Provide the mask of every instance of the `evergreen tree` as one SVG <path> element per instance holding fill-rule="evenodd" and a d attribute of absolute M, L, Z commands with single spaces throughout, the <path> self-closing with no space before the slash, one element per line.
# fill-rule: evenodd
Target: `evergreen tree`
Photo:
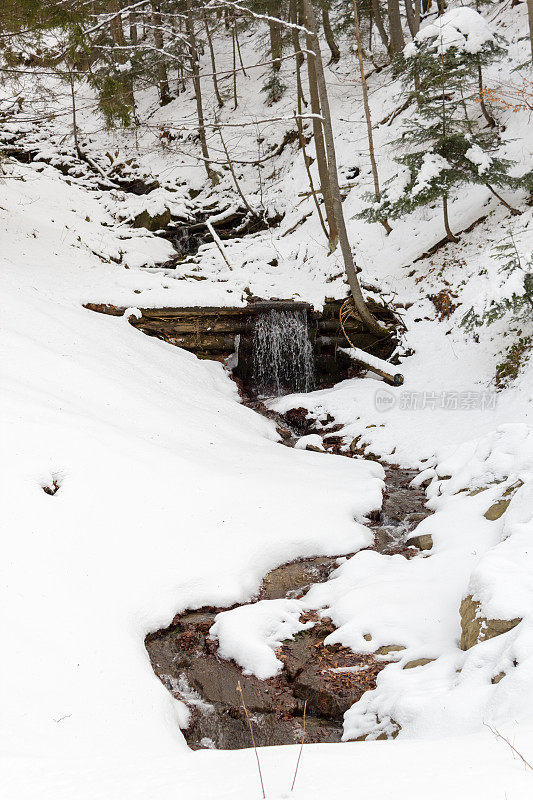
<path fill-rule="evenodd" d="M 490 324 L 510 312 L 515 320 L 525 318 L 530 319 L 533 314 L 533 255 L 527 259 L 521 254 L 513 231 L 510 227 L 505 236 L 491 247 L 491 257 L 497 261 L 498 273 L 504 283 L 509 283 L 510 291 L 501 299 L 492 299 L 481 309 L 471 308 L 464 316 L 461 323 L 467 330 L 471 330 L 475 327 L 485 324 Z"/>
<path fill-rule="evenodd" d="M 440 25 L 431 25 L 421 31 L 412 43 L 405 48 L 397 64 L 418 108 L 416 115 L 407 122 L 399 142 L 407 152 L 396 159 L 403 167 L 398 181 L 393 181 L 383 194 L 382 201 L 371 205 L 361 216 L 376 222 L 384 216 L 394 219 L 431 202 L 442 200 L 445 231 L 450 240 L 457 240 L 450 228 L 448 217 L 448 199 L 453 189 L 461 184 L 480 184 L 486 186 L 506 207 L 511 208 L 494 187 L 519 187 L 521 181 L 508 175 L 512 162 L 495 155 L 499 142 L 497 134 L 493 129 L 482 129 L 478 121 L 468 110 L 472 106 L 479 64 L 489 63 L 504 52 L 482 18 L 472 9 L 461 8 L 445 14 Z M 468 40 L 473 29 L 482 45 L 474 48 Z"/>

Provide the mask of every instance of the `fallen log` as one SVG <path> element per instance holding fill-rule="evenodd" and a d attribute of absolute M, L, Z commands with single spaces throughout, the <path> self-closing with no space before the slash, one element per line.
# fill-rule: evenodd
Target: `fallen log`
<path fill-rule="evenodd" d="M 351 348 L 339 348 L 344 352 L 355 362 L 363 366 L 368 370 L 378 374 L 388 384 L 394 386 L 401 386 L 405 380 L 401 373 L 391 373 L 391 364 L 388 362 L 371 355 L 356 347 Z"/>

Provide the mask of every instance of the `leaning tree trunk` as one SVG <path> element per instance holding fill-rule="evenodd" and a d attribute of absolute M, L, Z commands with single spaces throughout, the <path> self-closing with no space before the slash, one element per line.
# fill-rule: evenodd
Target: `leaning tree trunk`
<path fill-rule="evenodd" d="M 390 39 L 389 46 L 389 50 L 391 57 L 396 55 L 402 51 L 405 46 L 405 42 L 402 27 L 399 0 L 387 0 L 387 6 L 389 22 Z"/>
<path fill-rule="evenodd" d="M 324 202 L 329 233 L 329 246 L 331 253 L 335 250 L 339 240 L 338 228 L 331 189 L 326 151 L 324 141 L 323 127 L 320 119 L 321 109 L 316 71 L 316 57 L 311 54 L 314 50 L 311 33 L 306 33 L 307 63 L 310 103 L 311 104 L 313 133 L 321 191 Z M 304 0 L 304 20 L 308 19 L 305 11 L 306 5 Z"/>
<path fill-rule="evenodd" d="M 210 158 L 207 143 L 202 100 L 201 85 L 199 74 L 198 56 L 192 11 L 191 0 L 185 0 L 185 5 L 186 15 L 185 20 L 192 74 L 192 79 L 196 103 L 198 123 L 198 133 L 200 141 L 204 165 L 209 179 L 214 186 L 217 182 L 217 176 L 210 164 Z"/>
<path fill-rule="evenodd" d="M 357 276 L 356 268 L 347 233 L 343 211 L 337 171 L 336 157 L 333 132 L 326 84 L 317 31 L 316 21 L 311 0 L 303 0 L 304 4 L 306 27 L 310 32 L 308 36 L 308 46 L 314 54 L 315 68 L 323 120 L 324 135 L 327 152 L 328 164 L 328 173 L 343 260 L 355 307 L 362 322 L 367 329 L 378 334 L 387 335 L 388 331 L 376 320 L 369 310 L 364 300 Z"/>
<path fill-rule="evenodd" d="M 358 14 L 356 0 L 352 0 L 353 4 L 356 35 L 357 50 L 362 89 L 363 101 L 367 130 L 367 135 L 369 147 L 369 153 L 374 184 L 374 190 L 376 202 L 381 201 L 381 196 L 377 166 L 374 149 L 370 109 L 368 97 L 368 91 L 364 69 Z M 388 235 L 392 230 L 386 218 L 380 220 Z"/>
<path fill-rule="evenodd" d="M 325 38 L 331 53 L 331 63 L 337 63 L 340 59 L 340 50 L 335 40 L 329 15 L 329 11 L 326 5 L 324 3 L 322 10 L 322 19 Z"/>
<path fill-rule="evenodd" d="M 171 102 L 172 98 L 170 94 L 167 70 L 165 60 L 165 56 L 163 55 L 164 45 L 162 26 L 162 18 L 159 8 L 154 4 L 152 7 L 152 18 L 154 42 L 156 48 L 159 52 L 157 63 L 158 86 L 160 99 L 160 105 L 163 106 Z"/>

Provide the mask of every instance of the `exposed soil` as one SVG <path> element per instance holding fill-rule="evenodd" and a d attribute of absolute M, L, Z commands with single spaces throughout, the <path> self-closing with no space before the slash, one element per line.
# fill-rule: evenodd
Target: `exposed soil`
<path fill-rule="evenodd" d="M 151 634 L 145 640 L 154 671 L 173 696 L 185 702 L 190 712 L 188 727 L 183 732 L 190 748 L 240 749 L 251 746 L 250 732 L 237 688 L 240 682 L 245 703 L 252 720 L 256 746 L 294 744 L 302 739 L 306 703 L 305 740 L 309 742 L 341 742 L 343 715 L 367 690 L 375 688 L 378 674 L 396 655 L 359 654 L 339 645 L 324 645 L 324 638 L 335 629 L 330 620 L 309 612 L 302 621 L 315 621 L 315 626 L 284 643 L 277 654 L 284 666 L 278 677 L 263 681 L 243 673 L 236 663 L 221 659 L 217 653 L 217 643 L 208 636 L 216 614 L 227 609 L 210 607 L 177 615 L 169 627 Z M 424 506 L 424 492 L 409 485 L 416 472 L 385 465 L 387 476 L 382 509 L 371 514 L 369 525 L 374 534 L 373 550 L 388 555 L 399 554 L 410 559 L 419 549 L 407 543 L 412 530 L 429 512 Z M 300 599 L 313 584 L 326 581 L 339 564 L 339 558 L 354 554 L 341 554 L 335 557 L 319 557 L 296 560 L 271 571 L 264 579 L 257 596 L 249 602 L 287 597 Z M 283 416 L 267 410 L 260 401 L 253 400 L 246 403 L 276 421 L 285 445 L 293 446 L 298 437 L 315 430 L 316 423 L 309 422 L 303 409 L 296 409 Z M 349 457 L 357 457 L 357 446 L 347 451 L 335 433 L 341 428 L 328 419 L 321 421 L 320 432 L 328 452 L 337 452 Z"/>

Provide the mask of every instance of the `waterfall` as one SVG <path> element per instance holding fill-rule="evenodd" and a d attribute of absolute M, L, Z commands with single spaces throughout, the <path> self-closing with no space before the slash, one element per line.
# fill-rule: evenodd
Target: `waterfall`
<path fill-rule="evenodd" d="M 287 311 L 271 310 L 257 314 L 254 325 L 253 338 L 253 377 L 260 394 L 282 394 L 288 392 L 304 392 L 311 391 L 315 384 L 314 354 L 308 331 L 307 312 L 303 310 Z"/>

